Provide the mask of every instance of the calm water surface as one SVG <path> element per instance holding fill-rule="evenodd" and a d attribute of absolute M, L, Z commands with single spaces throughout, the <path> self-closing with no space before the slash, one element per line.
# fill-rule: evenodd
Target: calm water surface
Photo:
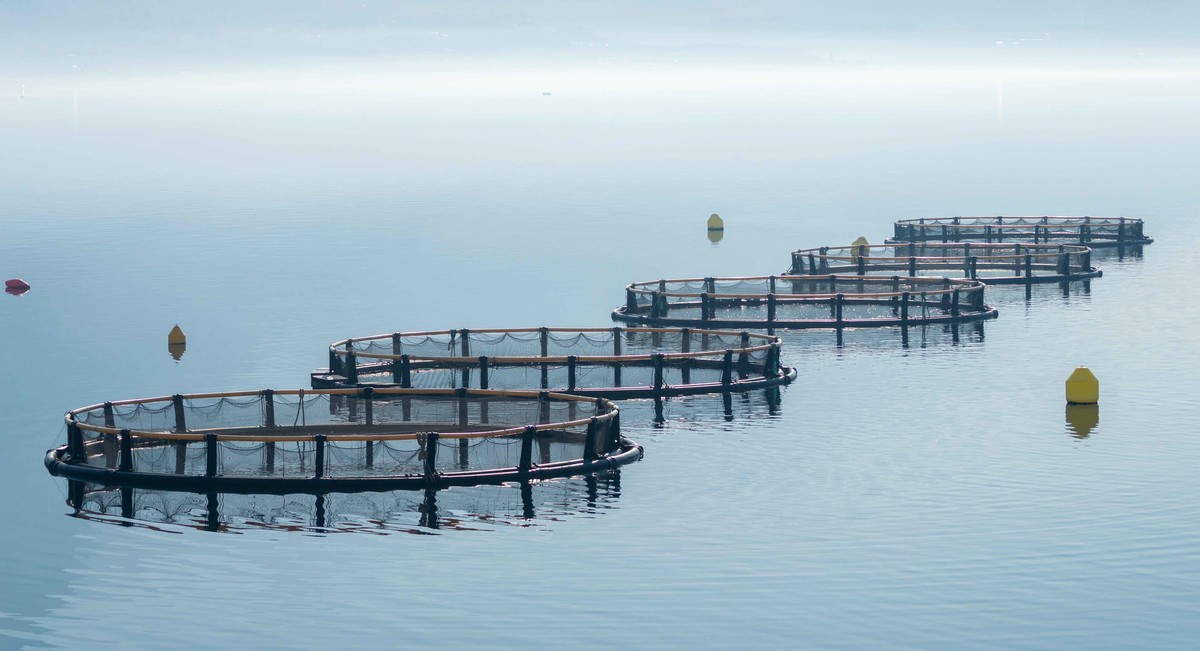
<path fill-rule="evenodd" d="M 641 85 L 588 91 L 559 77 L 516 76 L 511 85 L 373 86 L 368 74 L 335 85 L 319 70 L 256 84 L 237 78 L 59 81 L 0 98 L 1 275 L 30 281 L 28 295 L 0 297 L 0 441 L 0 648 L 53 648 L 386 646 L 637 648 L 1194 648 L 1200 638 L 1200 454 L 1195 435 L 1197 307 L 1191 246 L 1200 236 L 1198 80 L 1130 75 L 997 79 L 989 74 L 903 79 L 855 73 L 720 90 L 652 75 Z M 63 411 L 97 401 L 181 392 L 302 387 L 332 340 L 400 329 L 606 324 L 626 282 L 669 276 L 777 274 L 791 249 L 886 237 L 896 217 L 1001 214 L 1141 215 L 1158 241 L 1138 257 L 1096 256 L 1106 274 L 1086 287 L 992 290 L 1001 317 L 955 344 L 939 329 L 901 349 L 898 333 L 850 333 L 840 350 L 830 334 L 788 335 L 787 358 L 801 373 L 776 404 L 764 394 L 668 401 L 660 424 L 648 402 L 630 402 L 622 419 L 626 434 L 645 446 L 646 459 L 605 480 L 445 491 L 437 498 L 442 528 L 421 522 L 420 496 L 402 493 L 338 498 L 324 529 L 315 527 L 312 498 L 228 498 L 225 533 L 198 530 L 206 505 L 167 495 L 175 523 L 124 522 L 116 514 L 70 517 L 65 483 L 46 474 L 41 455 L 64 440 Z M 1073 423 L 1063 407 L 1062 381 L 1078 363 L 1091 366 L 1103 383 L 1097 424 Z M 166 332 L 177 322 L 188 332 L 188 350 L 178 363 L 166 351 Z M 726 238 L 713 246 L 702 225 L 714 210 L 726 217 Z"/>

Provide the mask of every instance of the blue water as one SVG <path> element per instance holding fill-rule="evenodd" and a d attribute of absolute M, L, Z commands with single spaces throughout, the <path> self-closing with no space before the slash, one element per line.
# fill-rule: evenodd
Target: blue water
<path fill-rule="evenodd" d="M 1195 425 L 1197 307 L 1191 248 L 1200 236 L 1199 77 L 1135 70 L 1042 74 L 961 69 L 945 73 L 794 69 L 622 74 L 451 70 L 425 76 L 388 67 L 55 80 L 0 97 L 1 275 L 30 281 L 28 295 L 0 297 L 0 521 L 0 648 L 327 647 L 572 648 L 1194 648 L 1200 639 L 1200 480 Z M 728 417 L 719 398 L 669 400 L 660 424 L 646 401 L 624 404 L 623 429 L 647 454 L 590 494 L 582 479 L 538 485 L 527 505 L 515 487 L 453 490 L 438 501 L 447 527 L 422 526 L 417 496 L 398 494 L 335 502 L 328 529 L 311 527 L 312 503 L 258 503 L 290 528 L 235 522 L 222 534 L 176 524 L 119 527 L 120 517 L 70 518 L 65 483 L 45 473 L 41 454 L 64 441 L 63 411 L 98 401 L 184 392 L 303 387 L 332 340 L 403 329 L 605 325 L 627 282 L 665 277 L 779 273 L 792 249 L 887 237 L 895 218 L 961 214 L 1085 214 L 1145 217 L 1156 242 L 1139 257 L 1095 256 L 1106 273 L 1087 287 L 990 290 L 1001 317 L 957 344 L 933 330 L 902 349 L 897 337 L 787 335 L 786 359 L 801 373 L 774 408 L 762 393 L 734 397 Z M 1080 363 L 1101 378 L 1099 422 L 1085 434 L 1065 418 L 1062 381 Z M 166 334 L 176 322 L 188 332 L 188 350 L 178 363 L 166 351 Z M 726 218 L 725 239 L 710 244 L 703 224 L 712 211 Z"/>

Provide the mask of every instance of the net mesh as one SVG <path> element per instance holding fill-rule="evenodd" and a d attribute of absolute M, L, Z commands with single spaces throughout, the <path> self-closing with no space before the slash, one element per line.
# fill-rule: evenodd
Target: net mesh
<path fill-rule="evenodd" d="M 992 281 L 1013 279 L 1030 280 L 1063 280 L 1092 274 L 1091 248 L 1076 245 L 1015 243 L 1011 244 L 912 242 L 859 247 L 851 246 L 800 250 L 793 253 L 789 274 L 837 274 L 923 276 L 944 276 Z"/>
<path fill-rule="evenodd" d="M 722 380 L 722 364 L 727 351 L 732 349 L 737 357 L 739 372 L 732 381 L 745 383 L 777 378 L 780 344 L 776 337 L 750 333 L 687 329 L 618 328 L 589 330 L 535 329 L 502 332 L 461 330 L 411 335 L 402 333 L 342 341 L 331 346 L 331 365 L 346 374 L 350 366 L 348 350 L 354 351 L 354 371 L 346 376 L 353 383 L 429 387 L 511 389 L 536 389 L 599 394 L 615 389 L 652 392 L 656 386 L 671 388 L 719 385 Z M 657 363 L 653 355 L 663 355 Z"/>
<path fill-rule="evenodd" d="M 618 439 L 612 404 L 601 400 L 558 399 L 551 395 L 505 396 L 471 393 L 434 395 L 378 394 L 372 398 L 316 392 L 285 395 L 264 392 L 251 397 L 180 398 L 142 404 L 123 406 L 104 405 L 74 412 L 75 423 L 95 427 L 131 430 L 128 456 L 121 454 L 120 433 L 79 428 L 87 464 L 133 472 L 178 475 L 309 477 L 319 470 L 321 477 L 373 477 L 506 469 L 521 467 L 524 437 L 530 436 L 530 463 L 537 465 L 553 464 L 603 456 L 617 448 Z M 174 404 L 183 404 L 182 421 L 188 441 L 155 433 L 178 432 Z M 539 427 L 539 431 L 527 435 L 528 427 Z M 593 448 L 584 451 L 589 439 Z"/>
<path fill-rule="evenodd" d="M 1148 243 L 1152 239 L 1144 235 L 1144 223 L 1141 219 L 1080 216 L 1061 217 L 998 216 L 994 217 L 964 217 L 900 220 L 895 223 L 894 240 L 911 242 L 923 241 L 1040 242 L 1075 242 L 1097 246 L 1110 246 L 1126 244 Z"/>

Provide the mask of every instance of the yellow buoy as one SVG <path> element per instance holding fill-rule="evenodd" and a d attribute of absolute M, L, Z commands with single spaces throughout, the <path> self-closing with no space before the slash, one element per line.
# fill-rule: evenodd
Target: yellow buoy
<path fill-rule="evenodd" d="M 869 256 L 869 241 L 863 236 L 861 236 L 852 242 L 853 252 L 853 256 L 858 257 L 860 256 L 865 257 Z"/>
<path fill-rule="evenodd" d="M 1099 391 L 1099 382 L 1095 375 L 1087 368 L 1082 366 L 1074 370 L 1065 382 L 1067 403 L 1076 404 L 1093 404 L 1098 403 Z"/>
<path fill-rule="evenodd" d="M 177 323 L 168 334 L 168 345 L 174 345 L 178 344 L 183 345 L 186 345 L 186 336 L 184 332 Z"/>
<path fill-rule="evenodd" d="M 723 231 L 724 227 L 723 219 L 718 214 L 714 213 L 708 218 L 707 226 L 708 231 Z"/>

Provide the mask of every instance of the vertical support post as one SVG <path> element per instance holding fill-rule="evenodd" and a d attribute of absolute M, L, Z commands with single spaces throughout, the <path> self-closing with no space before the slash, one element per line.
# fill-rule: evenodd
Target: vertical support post
<path fill-rule="evenodd" d="M 614 357 L 618 357 L 622 356 L 622 336 L 623 330 L 619 327 L 612 327 L 613 339 L 613 353 Z M 620 361 L 613 361 L 611 364 L 613 372 L 613 380 L 614 386 L 619 387 L 621 384 L 621 365 Z"/>
<path fill-rule="evenodd" d="M 464 328 L 459 331 L 461 334 L 461 342 L 460 344 L 461 356 L 465 358 L 470 356 L 470 329 Z M 470 374 L 471 370 L 469 365 L 464 365 L 461 370 L 461 374 L 462 378 L 461 383 L 463 387 L 470 387 Z"/>
<path fill-rule="evenodd" d="M 518 468 L 518 474 L 523 479 L 529 475 L 532 465 L 532 452 L 534 440 L 536 433 L 536 427 L 532 426 L 527 426 L 522 433 L 521 442 L 520 456 Z"/>
<path fill-rule="evenodd" d="M 392 349 L 392 355 L 395 356 L 402 354 L 402 344 L 401 333 L 397 332 L 391 335 Z"/>
<path fill-rule="evenodd" d="M 326 468 L 326 450 L 327 436 L 323 434 L 317 434 L 314 438 L 315 445 L 314 474 L 314 478 L 319 479 L 324 477 Z"/>
<path fill-rule="evenodd" d="M 728 387 L 732 384 L 733 368 L 733 353 L 732 349 L 726 349 L 722 364 L 722 369 L 721 382 L 723 386 Z"/>
<path fill-rule="evenodd" d="M 908 275 L 911 277 L 915 277 L 917 274 L 917 260 L 916 256 L 910 255 L 908 258 Z"/>
<path fill-rule="evenodd" d="M 711 300 L 708 292 L 702 292 L 700 296 L 701 304 L 701 321 L 708 321 L 713 310 L 711 308 Z"/>
<path fill-rule="evenodd" d="M 583 461 L 586 463 L 594 460 L 597 456 L 596 451 L 597 421 L 597 417 L 592 417 L 589 421 L 586 432 L 583 454 Z"/>
<path fill-rule="evenodd" d="M 911 292 L 907 291 L 903 291 L 901 298 L 901 305 L 900 310 L 902 327 L 907 330 L 909 323 L 909 317 L 911 297 Z"/>
<path fill-rule="evenodd" d="M 351 344 L 347 343 L 345 376 L 349 384 L 356 384 L 358 381 L 358 374 L 356 356 Z"/>
<path fill-rule="evenodd" d="M 465 428 L 469 425 L 468 408 L 468 394 L 465 388 L 460 388 L 455 391 L 455 395 L 457 399 L 458 425 L 461 428 Z"/>
<path fill-rule="evenodd" d="M 631 315 L 636 314 L 638 310 L 636 294 L 631 287 L 626 287 L 626 305 L 625 310 L 626 314 Z"/>
<path fill-rule="evenodd" d="M 435 431 L 426 433 L 425 456 L 423 462 L 423 467 L 424 475 L 427 486 L 432 486 L 436 485 L 437 479 L 437 457 L 439 434 Z"/>
<path fill-rule="evenodd" d="M 549 330 L 545 327 L 539 328 L 540 336 L 540 353 L 542 357 L 548 357 L 548 348 Z M 544 389 L 548 389 L 548 364 L 543 362 L 541 368 L 540 388 Z"/>
<path fill-rule="evenodd" d="M 405 354 L 400 357 L 401 373 L 400 383 L 402 388 L 411 388 L 412 384 L 411 377 L 411 360 L 409 355 Z"/>
<path fill-rule="evenodd" d="M 861 276 L 865 275 L 865 257 L 859 254 L 856 258 L 856 267 L 857 275 Z"/>
<path fill-rule="evenodd" d="M 1027 253 L 1024 257 L 1024 274 L 1027 283 L 1032 282 L 1032 254 Z"/>
<path fill-rule="evenodd" d="M 119 439 L 120 453 L 118 470 L 122 472 L 133 472 L 132 444 L 130 430 L 126 429 L 121 429 L 119 435 Z"/>
<path fill-rule="evenodd" d="M 329 352 L 329 357 L 328 364 L 330 373 L 336 375 L 342 374 L 342 364 L 336 347 L 330 345 Z"/>
<path fill-rule="evenodd" d="M 651 357 L 653 368 L 653 391 L 656 396 L 661 394 L 664 383 L 664 355 L 661 353 L 653 353 Z"/>
<path fill-rule="evenodd" d="M 114 408 L 112 402 L 105 402 L 103 405 L 103 412 L 105 427 L 110 428 L 115 428 L 115 423 Z"/>
<path fill-rule="evenodd" d="M 951 315 L 957 318 L 960 313 L 960 289 L 956 288 L 952 292 L 951 311 Z"/>
<path fill-rule="evenodd" d="M 797 252 L 793 252 L 791 256 L 792 264 L 788 274 L 795 275 L 802 273 L 803 265 L 803 260 L 802 255 Z"/>
<path fill-rule="evenodd" d="M 834 303 L 835 309 L 835 316 L 836 326 L 840 331 L 843 327 L 843 310 L 845 295 L 840 293 L 835 295 L 835 299 Z"/>
<path fill-rule="evenodd" d="M 274 432 L 276 428 L 276 422 L 274 400 L 273 401 L 274 390 L 269 389 L 261 391 L 264 409 L 264 426 L 269 434 Z M 265 464 L 268 472 L 274 472 L 276 446 L 275 441 L 271 440 L 265 443 Z"/>
<path fill-rule="evenodd" d="M 490 384 L 489 375 L 489 360 L 488 356 L 480 356 L 479 359 L 480 389 L 489 389 Z"/>
<path fill-rule="evenodd" d="M 172 397 L 175 420 L 175 432 L 180 433 L 186 432 L 186 418 L 183 401 L 183 396 L 180 394 L 176 394 Z"/>
<path fill-rule="evenodd" d="M 769 326 L 776 321 L 777 307 L 777 301 L 776 294 L 773 292 L 767 295 L 767 315 L 766 319 Z"/>
<path fill-rule="evenodd" d="M 216 434 L 210 433 L 205 436 L 206 456 L 206 466 L 205 477 L 216 477 L 218 469 L 218 439 Z"/>
<path fill-rule="evenodd" d="M 73 418 L 68 425 L 68 452 L 73 462 L 86 465 L 87 461 L 84 440 L 83 441 L 82 431 Z"/>
<path fill-rule="evenodd" d="M 568 374 L 568 391 L 574 392 L 576 387 L 577 369 L 576 370 L 577 356 L 573 355 L 567 356 Z"/>

